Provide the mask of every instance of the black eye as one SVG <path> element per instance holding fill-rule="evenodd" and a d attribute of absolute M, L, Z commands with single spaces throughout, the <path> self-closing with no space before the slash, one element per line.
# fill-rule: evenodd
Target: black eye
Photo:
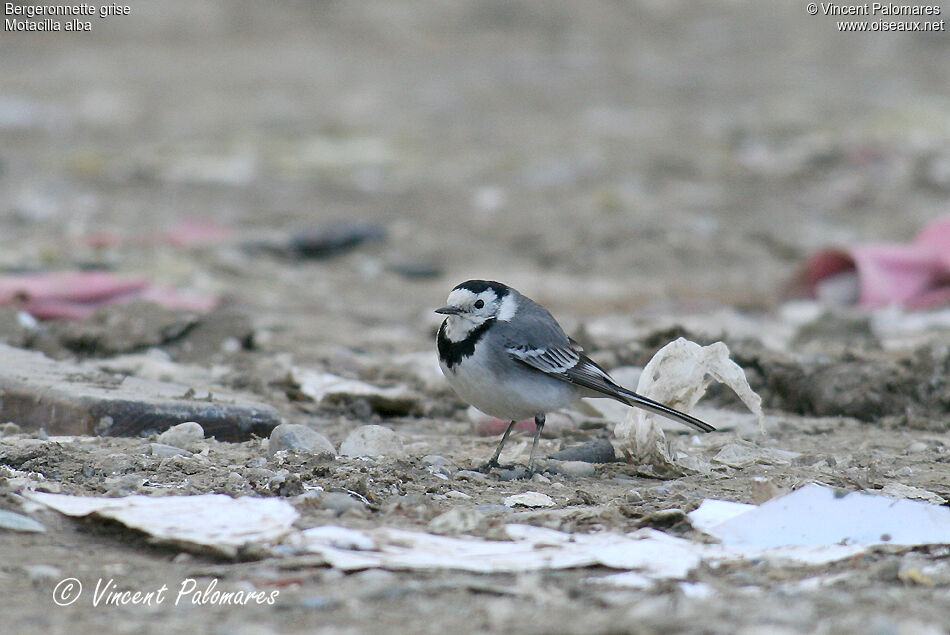
<path fill-rule="evenodd" d="M 482 299 L 478 299 L 474 304 L 475 309 L 480 309 L 484 307 L 484 302 Z"/>

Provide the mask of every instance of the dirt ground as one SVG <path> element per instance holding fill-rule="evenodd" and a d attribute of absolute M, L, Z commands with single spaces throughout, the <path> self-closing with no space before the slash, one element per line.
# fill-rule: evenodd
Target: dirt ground
<path fill-rule="evenodd" d="M 4 273 L 85 268 L 144 275 L 154 282 L 224 300 L 224 307 L 204 317 L 117 306 L 87 323 L 47 324 L 28 332 L 10 308 L 0 316 L 2 340 L 122 374 L 247 393 L 339 444 L 358 426 L 381 423 L 397 432 L 408 456 L 374 460 L 268 455 L 264 438 L 232 443 L 207 438 L 188 456 L 158 457 L 149 438 L 47 437 L 44 431 L 5 426 L 0 441 L 0 508 L 17 511 L 22 484 L 75 495 L 220 494 L 287 497 L 302 514 L 295 526 L 401 527 L 421 529 L 448 509 L 475 509 L 482 521 L 467 534 L 496 539 L 505 523 L 520 522 L 573 532 L 630 531 L 644 526 L 696 538 L 684 516 L 707 497 L 755 504 L 813 481 L 853 492 L 904 484 L 948 501 L 950 335 L 944 321 L 845 311 L 823 315 L 813 307 L 783 304 L 782 290 L 805 255 L 820 245 L 909 240 L 927 222 L 946 214 L 950 182 L 950 41 L 945 33 L 838 33 L 833 17 L 808 15 L 803 3 L 703 2 L 290 2 L 164 1 L 131 4 L 131 15 L 94 19 L 92 33 L 2 33 L 0 51 L 0 266 Z M 233 560 L 161 546 L 115 523 L 33 511 L 46 533 L 0 532 L 0 618 L 3 632 L 356 632 L 942 633 L 950 630 L 950 554 L 944 546 L 881 549 L 835 565 L 782 567 L 763 562 L 693 571 L 689 580 L 710 585 L 712 594 L 691 597 L 674 583 L 642 589 L 608 588 L 589 581 L 610 571 L 593 568 L 515 575 L 370 570 L 345 574 L 312 560 L 263 558 L 251 552 Z M 682 334 L 703 343 L 724 339 L 765 403 L 767 432 L 732 426 L 699 439 L 673 435 L 712 467 L 667 478 L 652 478 L 630 463 L 597 464 L 591 477 L 549 472 L 525 481 L 471 473 L 492 451 L 498 436 L 479 436 L 467 410 L 416 353 L 433 353 L 438 308 L 453 285 L 470 278 L 501 279 L 542 303 L 608 368 L 642 366 L 659 347 Z M 94 606 L 86 599 L 64 608 L 53 603 L 53 588 L 67 577 L 137 590 L 216 580 L 223 588 L 280 590 L 274 606 Z M 414 399 L 395 407 L 360 399 L 315 403 L 293 381 L 294 368 L 307 368 L 411 390 Z M 374 240 L 315 259 L 285 247 L 297 232 L 331 222 Z M 615 421 L 590 415 L 542 441 L 542 453 L 608 436 Z M 233 233 L 222 241 L 183 245 L 159 237 L 182 220 L 212 219 Z M 702 416 L 731 422 L 742 407 L 726 390 L 713 389 Z M 502 506 L 505 497 L 528 490 L 550 495 L 556 507 L 522 512 Z M 732 465 L 712 460 L 729 443 L 749 449 L 751 460 Z M 198 326 L 167 330 L 180 317 Z M 907 570 L 942 571 L 921 579 Z"/>

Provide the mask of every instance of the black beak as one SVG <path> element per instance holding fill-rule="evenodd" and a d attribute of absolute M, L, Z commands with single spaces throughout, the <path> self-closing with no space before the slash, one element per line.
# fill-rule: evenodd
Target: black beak
<path fill-rule="evenodd" d="M 450 315 L 457 315 L 462 312 L 460 308 L 453 306 L 446 306 L 435 310 L 435 313 Z"/>

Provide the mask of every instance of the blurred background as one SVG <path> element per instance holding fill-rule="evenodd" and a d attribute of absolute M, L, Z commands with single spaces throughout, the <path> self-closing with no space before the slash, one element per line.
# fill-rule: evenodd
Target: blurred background
<path fill-rule="evenodd" d="M 104 268 L 242 304 L 299 350 L 331 340 L 349 347 L 420 348 L 437 319 L 430 312 L 457 282 L 470 278 L 500 279 L 545 303 L 569 325 L 594 315 L 662 310 L 704 311 L 721 305 L 768 311 L 781 299 L 779 291 L 809 252 L 823 245 L 908 240 L 928 221 L 947 213 L 950 188 L 950 42 L 946 33 L 839 33 L 833 17 L 807 15 L 804 2 L 642 0 L 575 2 L 432 1 L 280 2 L 163 0 L 131 3 L 131 15 L 94 19 L 92 33 L 2 33 L 0 50 L 0 265 L 7 272 Z M 348 245 L 316 260 L 284 248 L 302 236 Z"/>

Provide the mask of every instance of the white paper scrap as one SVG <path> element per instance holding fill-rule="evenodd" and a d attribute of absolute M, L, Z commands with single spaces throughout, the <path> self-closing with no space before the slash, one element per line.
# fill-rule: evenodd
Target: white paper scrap
<path fill-rule="evenodd" d="M 115 520 L 131 528 L 139 530 L 161 541 L 206 547 L 231 555 L 243 546 L 278 541 L 290 531 L 299 514 L 289 502 L 280 499 L 247 497 L 235 498 L 221 494 L 157 497 L 137 495 L 118 498 L 86 497 L 26 491 L 23 496 L 69 516 L 83 516 L 94 514 Z"/>

